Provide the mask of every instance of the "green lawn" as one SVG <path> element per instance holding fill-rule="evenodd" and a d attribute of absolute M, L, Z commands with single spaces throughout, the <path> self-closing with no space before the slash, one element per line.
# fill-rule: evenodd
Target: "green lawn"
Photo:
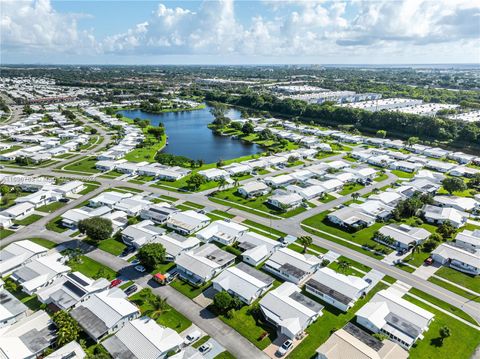
<path fill-rule="evenodd" d="M 119 190 L 121 192 L 129 192 L 134 194 L 138 193 L 142 193 L 144 191 L 139 189 L 127 187 L 121 186 L 119 186 L 117 187 L 112 188 L 112 190 Z"/>
<path fill-rule="evenodd" d="M 400 178 L 405 178 L 410 179 L 414 177 L 414 173 L 411 173 L 399 170 L 393 170 L 390 172 Z"/>
<path fill-rule="evenodd" d="M 255 303 L 251 306 L 244 306 L 240 309 L 234 311 L 232 318 L 228 318 L 223 315 L 219 315 L 220 319 L 247 339 L 258 348 L 262 350 L 269 346 L 273 340 L 277 337 L 276 330 L 274 327 L 264 320 L 261 313 L 252 313 L 251 308 L 255 308 Z M 269 334 L 262 340 L 258 339 L 265 333 Z M 212 308 L 213 313 L 216 308 Z"/>
<path fill-rule="evenodd" d="M 254 213 L 260 216 L 270 218 L 273 216 L 290 217 L 305 211 L 304 207 L 298 207 L 292 210 L 285 212 L 280 211 L 268 204 L 267 201 L 270 196 L 270 194 L 265 195 L 254 198 L 244 198 L 237 192 L 238 188 L 232 188 L 217 192 L 209 198 L 211 201 L 239 209 L 247 212 L 249 208 L 255 209 Z"/>
<path fill-rule="evenodd" d="M 343 189 L 338 193 L 341 195 L 347 195 L 357 191 L 365 187 L 363 185 L 359 183 L 351 183 L 349 184 L 344 185 Z"/>
<path fill-rule="evenodd" d="M 27 217 L 23 219 L 19 220 L 15 220 L 14 223 L 20 225 L 27 226 L 37 221 L 42 218 L 43 218 L 43 216 L 36 214 L 32 214 Z"/>
<path fill-rule="evenodd" d="M 95 165 L 97 161 L 96 157 L 88 157 L 83 159 L 74 161 L 65 166 L 64 167 L 63 169 L 67 171 L 71 171 L 89 173 L 99 173 L 100 171 L 96 169 Z"/>
<path fill-rule="evenodd" d="M 374 181 L 379 182 L 381 182 L 388 179 L 388 175 L 384 173 L 385 174 L 381 174 L 374 178 Z"/>
<path fill-rule="evenodd" d="M 319 202 L 323 203 L 327 203 L 332 201 L 336 199 L 337 198 L 329 194 L 325 194 L 322 198 L 319 199 Z"/>
<path fill-rule="evenodd" d="M 199 347 L 210 339 L 210 336 L 206 335 L 205 335 L 194 343 L 192 345 L 193 348 L 199 348 Z"/>
<path fill-rule="evenodd" d="M 7 229 L 0 229 L 0 240 L 3 239 L 4 239 L 10 235 L 14 233 L 15 232 Z"/>
<path fill-rule="evenodd" d="M 146 129 L 142 129 L 144 133 L 146 141 L 152 141 L 152 144 L 148 146 L 137 148 L 130 152 L 125 155 L 125 159 L 132 162 L 140 162 L 144 161 L 153 162 L 155 161 L 155 156 L 158 151 L 162 150 L 166 143 L 166 134 L 163 135 L 160 141 L 156 140 L 155 136 L 150 135 L 146 132 L 148 128 L 144 128 Z"/>
<path fill-rule="evenodd" d="M 21 290 L 21 286 L 17 285 L 18 290 L 14 291 L 11 291 L 11 293 L 31 310 L 34 311 L 38 311 L 40 308 L 41 304 L 42 303 L 38 300 L 36 295 L 29 295 L 25 293 Z M 11 281 L 13 281 L 10 279 L 6 279 L 6 282 Z"/>
<path fill-rule="evenodd" d="M 371 226 L 352 233 L 346 231 L 329 222 L 327 217 L 330 212 L 326 211 L 305 219 L 302 223 L 309 226 L 329 233 L 353 242 L 355 242 L 361 245 L 366 245 L 376 247 L 384 248 L 390 253 L 392 249 L 387 249 L 376 242 L 372 240 L 374 233 L 382 227 L 385 223 L 375 223 Z M 330 239 L 345 246 L 345 242 L 327 235 L 326 238 Z M 307 231 L 312 231 L 308 228 L 303 228 Z M 321 234 L 322 238 L 326 234 Z"/>
<path fill-rule="evenodd" d="M 86 256 L 81 255 L 77 261 L 69 261 L 68 264 L 72 269 L 72 271 L 76 271 L 80 272 L 86 276 L 92 278 L 96 276 L 101 274 L 101 276 L 107 278 L 105 279 L 111 280 L 115 279 L 117 276 L 116 272 L 100 263 Z"/>
<path fill-rule="evenodd" d="M 160 325 L 168 327 L 180 333 L 186 329 L 191 326 L 192 322 L 188 319 L 182 314 L 167 304 L 164 312 L 159 315 L 156 321 Z M 144 297 L 142 291 L 133 295 L 129 299 L 133 302 L 138 305 L 142 314 L 147 315 L 152 311 L 152 307 L 150 304 L 149 299 L 155 297 L 155 294 L 151 293 L 150 295 Z"/>
<path fill-rule="evenodd" d="M 480 304 L 480 297 L 478 296 L 465 291 L 462 289 L 443 281 L 434 277 L 429 277 L 428 281 L 442 287 L 467 299 L 472 301 L 479 302 Z"/>
<path fill-rule="evenodd" d="M 158 198 L 159 199 L 171 202 L 175 202 L 179 199 L 171 196 L 163 195 L 159 195 Z"/>
<path fill-rule="evenodd" d="M 189 298 L 192 299 L 196 297 L 209 287 L 211 283 L 209 282 L 208 282 L 200 287 L 195 287 L 189 283 L 180 279 L 179 277 L 170 284 L 171 288 L 172 287 Z"/>
<path fill-rule="evenodd" d="M 65 202 L 61 202 L 57 201 L 37 208 L 36 210 L 37 210 L 41 212 L 51 213 L 61 208 L 67 204 Z"/>
<path fill-rule="evenodd" d="M 203 205 L 188 201 L 181 203 L 186 206 L 192 207 L 198 209 L 202 209 L 206 207 L 204 206 Z"/>
<path fill-rule="evenodd" d="M 123 290 L 124 290 L 128 288 L 129 287 L 134 284 L 134 282 L 130 280 L 126 282 L 125 282 L 118 287 Z"/>
<path fill-rule="evenodd" d="M 409 254 L 403 261 L 407 263 L 416 267 L 418 267 L 422 266 L 425 260 L 429 257 L 431 253 L 429 252 L 425 252 L 421 251 L 413 254 Z"/>
<path fill-rule="evenodd" d="M 216 215 L 219 216 L 231 219 L 235 217 L 235 215 L 231 214 L 230 213 L 218 210 L 214 210 L 209 213 L 211 213 Z"/>
<path fill-rule="evenodd" d="M 427 310 L 435 315 L 435 320 L 431 323 L 428 331 L 424 333 L 424 339 L 418 341 L 410 351 L 410 359 L 416 359 L 465 358 L 471 358 L 476 348 L 480 343 L 480 331 L 474 329 L 459 321 L 454 319 L 443 313 L 407 295 L 405 299 Z M 451 336 L 445 339 L 442 344 L 440 338 L 439 331 L 442 326 L 447 326 L 450 330 Z"/>
<path fill-rule="evenodd" d="M 124 243 L 113 238 L 111 238 L 104 240 L 100 241 L 97 247 L 100 249 L 109 253 L 116 256 L 120 255 L 126 247 Z"/>
<path fill-rule="evenodd" d="M 276 239 L 280 237 L 284 237 L 288 234 L 285 233 L 268 226 L 247 219 L 247 220 L 243 221 L 242 224 L 249 226 L 250 230 L 266 236 L 272 237 L 272 238 Z"/>
<path fill-rule="evenodd" d="M 61 224 L 62 220 L 60 216 L 58 216 L 56 217 L 46 224 L 46 228 L 49 230 L 59 233 L 65 232 L 68 228 L 65 227 Z"/>
<path fill-rule="evenodd" d="M 458 271 L 449 267 L 444 266 L 434 273 L 439 276 L 455 283 L 478 293 L 480 293 L 480 278 L 477 276 L 472 276 Z"/>
<path fill-rule="evenodd" d="M 230 352 L 226 351 L 221 352 L 221 353 L 214 357 L 214 359 L 235 359 L 235 355 L 234 357 Z"/>
<path fill-rule="evenodd" d="M 85 195 L 89 193 L 97 188 L 98 188 L 98 186 L 93 184 L 85 184 L 85 188 L 81 191 L 78 193 L 81 195 Z"/>
<path fill-rule="evenodd" d="M 37 244 L 49 249 L 55 248 L 57 244 L 56 243 L 46 239 L 42 238 L 29 238 L 27 239 Z"/>
<path fill-rule="evenodd" d="M 435 297 L 431 295 L 421 291 L 415 288 L 411 288 L 408 293 L 410 293 L 430 302 L 430 303 L 450 312 L 451 313 L 463 319 L 472 323 L 473 324 L 478 325 L 478 323 L 469 315 L 460 309 L 447 303 L 442 301 Z"/>
<path fill-rule="evenodd" d="M 368 293 L 366 297 L 358 300 L 355 304 L 348 312 L 344 313 L 334 307 L 324 303 L 323 315 L 314 322 L 311 326 L 306 329 L 308 335 L 290 354 L 287 358 L 296 359 L 306 359 L 314 357 L 316 349 L 328 339 L 332 332 L 341 328 L 355 317 L 355 312 L 366 303 L 367 303 L 374 294 L 380 290 L 388 288 L 385 284 L 379 283 Z M 307 293 L 304 294 L 320 302 L 319 298 L 312 297 Z"/>

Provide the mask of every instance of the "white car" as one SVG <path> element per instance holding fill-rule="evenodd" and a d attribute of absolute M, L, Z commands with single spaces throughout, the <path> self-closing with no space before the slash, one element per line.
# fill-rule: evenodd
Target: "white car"
<path fill-rule="evenodd" d="M 287 340 L 278 348 L 277 353 L 279 356 L 283 356 L 293 347 L 293 343 L 291 340 Z"/>
<path fill-rule="evenodd" d="M 198 340 L 201 336 L 201 332 L 197 330 L 196 330 L 192 332 L 188 334 L 187 334 L 184 340 L 184 344 L 187 345 L 188 345 Z"/>
<path fill-rule="evenodd" d="M 141 273 L 145 272 L 146 270 L 146 268 L 145 267 L 141 265 L 138 265 L 134 267 L 136 271 L 140 272 Z"/>
<path fill-rule="evenodd" d="M 214 346 L 210 343 L 206 343 L 202 345 L 198 348 L 198 350 L 201 354 L 205 354 L 209 352 L 212 348 Z"/>

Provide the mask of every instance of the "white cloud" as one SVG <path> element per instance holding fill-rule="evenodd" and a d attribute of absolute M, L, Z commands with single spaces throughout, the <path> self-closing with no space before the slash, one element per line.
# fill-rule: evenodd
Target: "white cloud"
<path fill-rule="evenodd" d="M 92 34 L 88 32 L 78 30 L 77 25 L 77 19 L 78 15 L 67 15 L 56 12 L 53 8 L 49 0 L 38 0 L 22 1 L 1 1 L 0 4 L 1 11 L 0 22 L 1 44 L 3 51 L 13 49 L 25 52 L 34 51 L 46 52 L 51 51 L 71 51 L 78 52 L 87 49 L 91 50 L 95 45 L 95 40 Z"/>
<path fill-rule="evenodd" d="M 478 39 L 480 35 L 480 2 L 468 0 L 385 0 L 371 1 L 363 0 L 341 1 L 264 1 L 259 3 L 263 11 L 252 12 L 250 19 L 235 13 L 234 0 L 206 0 L 193 10 L 161 3 L 149 17 L 121 33 L 95 40 L 93 32 L 80 31 L 77 25 L 78 16 L 56 12 L 49 0 L 8 1 L 0 0 L 2 13 L 0 19 L 1 43 L 3 51 L 58 53 L 102 54 L 116 59 L 120 55 L 134 56 L 183 55 L 238 56 L 240 62 L 243 57 L 266 57 L 278 62 L 285 58 L 310 58 L 319 62 L 343 59 L 347 62 L 357 59 L 377 59 L 381 62 L 388 58 L 395 60 L 429 56 L 435 52 L 439 60 L 450 58 L 453 51 L 458 51 L 459 58 L 478 59 Z M 116 6 L 135 6 L 131 3 L 120 2 Z"/>

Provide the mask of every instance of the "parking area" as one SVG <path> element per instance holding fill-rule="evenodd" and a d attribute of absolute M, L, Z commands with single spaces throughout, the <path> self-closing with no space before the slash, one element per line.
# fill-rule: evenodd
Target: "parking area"
<path fill-rule="evenodd" d="M 305 339 L 307 335 L 304 336 L 300 339 L 295 339 L 294 338 L 292 347 L 290 348 L 286 354 L 282 356 L 278 354 L 278 351 L 279 347 L 283 345 L 289 338 L 282 334 L 279 334 L 275 340 L 268 347 L 263 350 L 263 352 L 271 358 L 276 359 L 281 357 L 285 357 L 298 345 Z"/>
<path fill-rule="evenodd" d="M 225 351 L 225 348 L 219 344 L 216 340 L 212 339 L 210 339 L 204 344 L 211 345 L 212 347 L 207 353 L 203 354 L 204 358 L 207 359 L 212 359 L 214 358 L 221 353 Z"/>

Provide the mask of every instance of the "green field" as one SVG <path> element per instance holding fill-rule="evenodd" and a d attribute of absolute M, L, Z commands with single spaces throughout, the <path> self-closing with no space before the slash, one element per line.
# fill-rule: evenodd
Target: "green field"
<path fill-rule="evenodd" d="M 103 240 L 99 242 L 97 247 L 100 249 L 109 253 L 116 256 L 120 255 L 126 247 L 124 243 L 113 238 L 108 238 L 110 239 Z"/>
<path fill-rule="evenodd" d="M 86 256 L 81 255 L 78 260 L 72 260 L 68 262 L 68 266 L 72 267 L 72 271 L 77 271 L 83 274 L 88 277 L 93 278 L 99 276 L 101 273 L 101 276 L 109 280 L 114 280 L 117 276 L 116 272 L 100 263 Z"/>
<path fill-rule="evenodd" d="M 63 207 L 63 206 L 67 204 L 65 202 L 61 202 L 57 201 L 37 208 L 36 210 L 41 212 L 50 213 L 51 213 Z"/>
<path fill-rule="evenodd" d="M 46 228 L 49 230 L 59 233 L 65 232 L 69 229 L 65 227 L 60 223 L 62 222 L 62 218 L 59 216 L 56 217 L 51 220 L 51 221 L 46 224 Z"/>
<path fill-rule="evenodd" d="M 414 173 L 411 173 L 399 170 L 393 170 L 390 172 L 400 178 L 405 178 L 410 179 L 414 177 Z"/>
<path fill-rule="evenodd" d="M 67 171 L 71 171 L 87 173 L 91 174 L 92 173 L 99 173 L 100 171 L 96 169 L 95 165 L 97 161 L 96 157 L 86 157 L 86 158 L 79 160 L 74 161 L 64 166 L 63 165 L 63 170 Z"/>
<path fill-rule="evenodd" d="M 195 287 L 193 286 L 189 283 L 178 278 L 169 285 L 186 296 L 191 299 L 195 298 L 199 295 L 210 286 L 211 282 L 208 282 L 200 287 Z"/>
<path fill-rule="evenodd" d="M 449 267 L 442 266 L 439 270 L 435 272 L 435 275 L 439 276 L 464 287 L 476 292 L 480 294 L 480 279 L 478 276 L 474 276 L 464 273 L 458 271 Z"/>
<path fill-rule="evenodd" d="M 49 249 L 56 247 L 57 243 L 51 241 L 46 239 L 40 238 L 29 238 L 27 239 L 37 244 Z"/>
<path fill-rule="evenodd" d="M 43 216 L 36 214 L 32 214 L 21 220 L 15 220 L 14 223 L 20 225 L 27 226 L 43 218 Z"/>

